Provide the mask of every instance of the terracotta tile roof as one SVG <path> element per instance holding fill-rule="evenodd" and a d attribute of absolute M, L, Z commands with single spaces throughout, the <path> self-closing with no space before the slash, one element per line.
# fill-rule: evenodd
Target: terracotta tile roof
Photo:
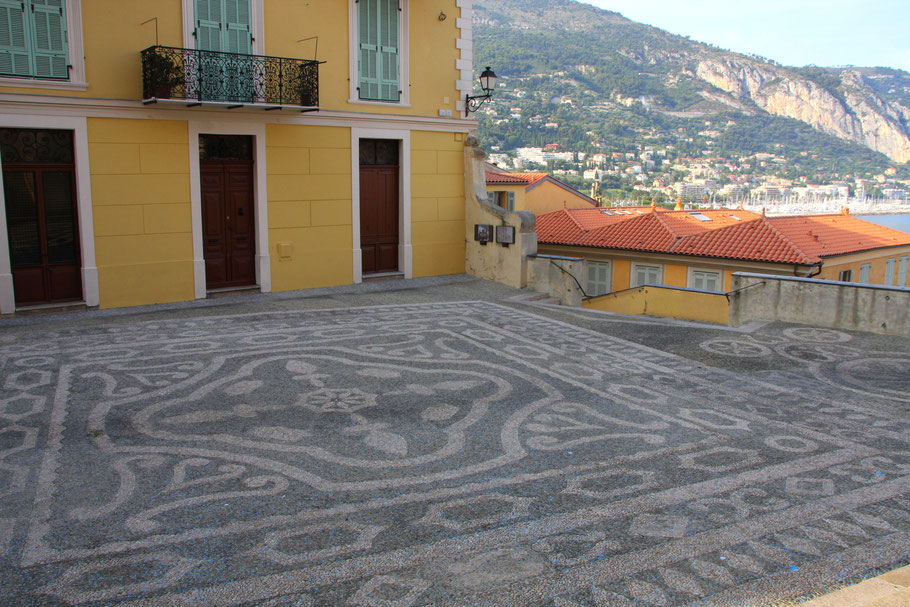
<path fill-rule="evenodd" d="M 880 248 L 910 244 L 910 234 L 871 223 L 851 216 L 839 215 L 820 215 L 816 216 L 802 216 L 769 218 L 769 222 L 805 252 L 820 258 Z"/>
<path fill-rule="evenodd" d="M 630 250 L 780 263 L 817 264 L 827 257 L 893 246 L 910 245 L 910 234 L 886 228 L 849 216 L 839 215 L 768 218 L 745 210 L 662 211 L 648 212 L 636 208 L 632 214 L 616 214 L 617 209 L 569 209 L 541 215 L 538 219 L 538 241 L 543 243 Z"/>
<path fill-rule="evenodd" d="M 666 223 L 662 220 L 664 213 L 648 213 L 619 221 L 614 224 L 590 231 L 578 239 L 574 244 L 582 246 L 648 251 L 664 251 L 669 249 L 679 238 Z"/>
<path fill-rule="evenodd" d="M 487 170 L 485 174 L 487 184 L 517 184 L 532 185 L 548 177 L 548 173 L 515 173 L 495 172 Z"/>
<path fill-rule="evenodd" d="M 820 262 L 820 258 L 805 253 L 771 224 L 766 217 L 760 218 L 715 230 L 705 231 L 680 240 L 668 252 L 691 255 L 732 259 L 786 263 L 813 264 Z"/>

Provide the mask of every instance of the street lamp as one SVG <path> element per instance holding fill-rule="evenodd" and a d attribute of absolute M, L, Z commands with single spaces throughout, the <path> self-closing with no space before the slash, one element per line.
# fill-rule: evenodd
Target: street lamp
<path fill-rule="evenodd" d="M 469 116 L 471 112 L 476 112 L 488 99 L 492 98 L 495 89 L 497 77 L 488 65 L 479 77 L 481 88 L 484 94 L 475 96 L 466 95 L 465 104 L 465 117 Z"/>

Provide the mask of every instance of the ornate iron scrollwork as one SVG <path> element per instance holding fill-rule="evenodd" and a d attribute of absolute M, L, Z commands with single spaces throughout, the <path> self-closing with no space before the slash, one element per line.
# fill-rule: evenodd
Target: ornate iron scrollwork
<path fill-rule="evenodd" d="M 318 89 L 318 71 L 319 61 L 155 46 L 142 51 L 143 99 L 173 99 L 191 102 L 221 102 L 241 104 L 259 104 L 283 106 L 317 107 L 319 102 Z"/>

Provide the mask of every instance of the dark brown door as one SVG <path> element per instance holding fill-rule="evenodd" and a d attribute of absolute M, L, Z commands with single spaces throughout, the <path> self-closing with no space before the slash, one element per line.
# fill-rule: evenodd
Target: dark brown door
<path fill-rule="evenodd" d="M 253 206 L 253 164 L 251 160 L 200 159 L 204 253 L 207 289 L 211 289 L 246 286 L 255 284 L 255 228 Z"/>
<path fill-rule="evenodd" d="M 74 169 L 72 165 L 4 162 L 3 181 L 10 254 L 16 304 L 24 305 L 82 300 L 81 260 L 78 235 Z"/>
<path fill-rule="evenodd" d="M 364 274 L 398 271 L 399 233 L 399 183 L 398 142 L 390 140 L 361 140 L 360 159 L 360 206 L 362 269 Z"/>

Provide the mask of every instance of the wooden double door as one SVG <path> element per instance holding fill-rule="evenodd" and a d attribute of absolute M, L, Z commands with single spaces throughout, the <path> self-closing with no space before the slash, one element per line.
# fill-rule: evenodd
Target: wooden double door
<path fill-rule="evenodd" d="M 253 189 L 254 175 L 252 160 L 202 159 L 200 159 L 204 254 L 207 289 L 216 289 L 248 286 L 256 284 L 255 260 L 256 250 Z"/>
<path fill-rule="evenodd" d="M 399 200 L 400 196 L 399 183 L 399 142 L 394 140 L 360 140 L 360 207 L 362 270 L 364 274 L 395 272 L 399 271 Z"/>
<path fill-rule="evenodd" d="M 11 266 L 16 304 L 22 306 L 83 300 L 83 291 L 72 132 L 34 129 L 0 129 L 0 145 L 2 149 L 4 201 Z"/>

